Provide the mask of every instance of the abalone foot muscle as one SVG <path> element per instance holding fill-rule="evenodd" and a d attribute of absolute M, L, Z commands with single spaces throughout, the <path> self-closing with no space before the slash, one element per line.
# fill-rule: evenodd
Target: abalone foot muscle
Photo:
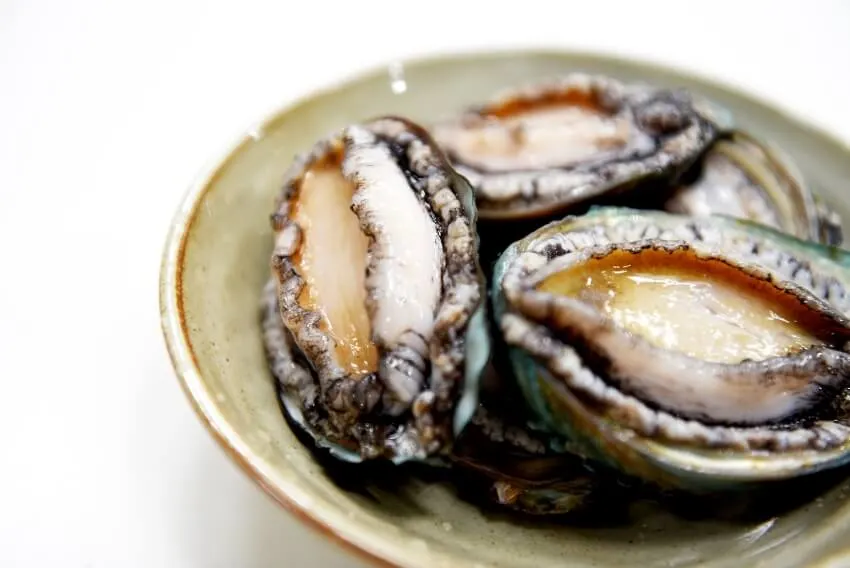
<path fill-rule="evenodd" d="M 601 209 L 545 226 L 509 248 L 496 265 L 493 287 L 495 314 L 528 405 L 547 428 L 573 442 L 578 453 L 619 467 L 636 476 L 672 483 L 715 483 L 792 477 L 850 461 L 850 419 L 846 403 L 850 378 L 850 327 L 846 269 L 810 243 L 770 229 L 727 218 L 702 218 L 615 208 Z"/>
<path fill-rule="evenodd" d="M 446 152 L 456 169 L 470 181 L 475 189 L 481 219 L 540 218 L 564 213 L 597 200 L 630 191 L 653 192 L 688 168 L 717 136 L 719 128 L 686 91 L 655 88 L 645 85 L 625 84 L 608 77 L 575 73 L 561 78 L 531 84 L 497 94 L 488 102 L 469 109 L 456 118 L 439 121 L 431 127 L 435 139 Z"/>
<path fill-rule="evenodd" d="M 780 150 L 743 131 L 732 131 L 719 138 L 679 184 L 673 186 L 666 201 L 657 207 L 669 212 L 693 216 L 725 215 L 762 224 L 798 237 L 829 245 L 841 244 L 841 221 L 837 214 L 828 210 L 824 202 L 809 186 L 805 178 L 791 159 Z"/>
<path fill-rule="evenodd" d="M 462 396 L 466 331 L 474 314 L 482 308 L 483 279 L 477 259 L 474 200 L 463 179 L 456 175 L 423 129 L 401 118 L 385 117 L 360 125 L 353 125 L 319 143 L 290 168 L 272 222 L 276 237 L 271 267 L 277 283 L 281 320 L 315 375 L 316 404 L 326 415 L 327 428 L 317 434 L 334 443 L 360 448 L 362 458 L 387 457 L 394 460 L 423 459 L 450 446 L 454 407 Z"/>
<path fill-rule="evenodd" d="M 339 459 L 372 468 L 417 461 L 464 480 L 498 506 L 534 516 L 571 513 L 631 489 L 702 491 L 753 488 L 850 464 L 850 254 L 836 247 L 843 241 L 842 220 L 780 149 L 733 125 L 731 114 L 695 93 L 579 72 L 511 88 L 425 129 L 402 117 L 386 116 L 341 128 L 293 160 L 270 218 L 274 235 L 270 281 L 262 293 L 263 340 L 285 413 L 298 430 Z"/>

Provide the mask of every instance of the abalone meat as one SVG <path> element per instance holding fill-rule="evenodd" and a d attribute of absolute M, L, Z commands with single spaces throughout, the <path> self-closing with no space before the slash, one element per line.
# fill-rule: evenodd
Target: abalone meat
<path fill-rule="evenodd" d="M 272 267 L 282 329 L 270 315 L 266 319 L 266 343 L 273 368 L 282 380 L 282 396 L 289 412 L 317 441 L 345 459 L 358 460 L 384 457 L 397 462 L 426 459 L 449 449 L 457 428 L 461 429 L 475 410 L 475 380 L 487 356 L 487 334 L 483 330 L 485 283 L 478 262 L 474 196 L 464 179 L 456 175 L 426 132 L 406 119 L 386 117 L 354 125 L 316 144 L 310 152 L 296 160 L 286 177 L 272 220 L 275 237 Z M 266 299 L 268 316 L 272 300 Z"/>
<path fill-rule="evenodd" d="M 699 171 L 695 180 L 676 189 L 661 208 L 670 212 L 698 216 L 721 214 L 760 223 L 791 234 L 799 238 L 822 242 L 831 245 L 840 245 L 842 240 L 840 221 L 836 213 L 828 211 L 823 202 L 812 193 L 795 164 L 779 149 L 758 140 L 745 132 L 735 131 L 714 143 L 696 167 Z"/>
<path fill-rule="evenodd" d="M 479 385 L 479 407 L 456 441 L 448 460 L 468 493 L 485 498 L 501 506 L 523 513 L 537 515 L 555 515 L 585 511 L 593 504 L 613 496 L 621 486 L 613 476 L 604 471 L 595 471 L 585 459 L 564 449 L 563 442 L 547 432 L 530 427 L 527 411 L 508 368 L 497 369 L 491 364 L 486 367 Z"/>
<path fill-rule="evenodd" d="M 561 214 L 600 198 L 606 198 L 631 188 L 655 186 L 663 187 L 692 164 L 718 135 L 726 121 L 715 108 L 684 90 L 656 88 L 641 84 L 626 84 L 605 76 L 574 73 L 564 77 L 523 86 L 500 93 L 484 104 L 469 109 L 459 117 L 436 122 L 430 130 L 458 172 L 467 178 L 474 187 L 481 219 L 514 219 Z"/>
<path fill-rule="evenodd" d="M 580 73 L 507 90 L 453 118 L 432 123 L 430 132 L 402 117 L 387 116 L 341 128 L 293 161 L 272 214 L 271 278 L 263 294 L 263 333 L 268 358 L 289 421 L 342 461 L 416 461 L 439 467 L 505 509 L 538 515 L 573 513 L 613 496 L 622 506 L 643 489 L 700 492 L 758 487 L 850 464 L 850 254 L 836 247 L 843 241 L 841 219 L 805 180 L 792 159 L 772 143 L 734 126 L 730 113 L 695 93 Z"/>
<path fill-rule="evenodd" d="M 650 481 L 695 490 L 737 487 L 762 481 L 790 478 L 850 462 L 850 407 L 847 387 L 850 377 L 850 301 L 847 269 L 832 258 L 846 253 L 799 240 L 766 227 L 719 217 L 696 217 L 602 207 L 580 217 L 569 217 L 540 229 L 509 248 L 497 264 L 493 285 L 495 312 L 526 400 L 547 427 L 579 445 L 583 454 Z"/>

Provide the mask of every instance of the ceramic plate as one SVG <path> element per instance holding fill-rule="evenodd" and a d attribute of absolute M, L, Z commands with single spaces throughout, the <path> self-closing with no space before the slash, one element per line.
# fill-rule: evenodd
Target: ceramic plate
<path fill-rule="evenodd" d="M 309 524 L 373 561 L 390 565 L 436 568 L 443 566 L 535 567 L 568 564 L 575 566 L 744 566 L 850 566 L 850 484 L 837 483 L 809 503 L 779 515 L 751 515 L 749 520 L 721 520 L 692 511 L 684 515 L 650 507 L 633 512 L 633 521 L 589 526 L 530 520 L 488 511 L 460 498 L 450 484 L 422 478 L 378 482 L 347 470 L 335 476 L 320 465 L 284 421 L 264 355 L 258 319 L 260 291 L 268 278 L 271 243 L 269 216 L 284 173 L 293 157 L 336 128 L 381 114 L 396 113 L 424 121 L 449 113 L 521 81 L 573 71 L 597 72 L 621 78 L 689 88 L 730 108 L 743 127 L 778 144 L 794 157 L 806 176 L 850 220 L 850 204 L 845 189 L 850 179 L 850 152 L 824 133 L 734 90 L 667 69 L 612 58 L 552 52 L 502 52 L 416 60 L 389 71 L 385 68 L 326 90 L 278 111 L 242 139 L 188 193 L 177 214 L 166 246 L 161 275 L 161 306 L 164 334 L 178 376 L 199 416 L 230 455 L 276 500 Z"/>

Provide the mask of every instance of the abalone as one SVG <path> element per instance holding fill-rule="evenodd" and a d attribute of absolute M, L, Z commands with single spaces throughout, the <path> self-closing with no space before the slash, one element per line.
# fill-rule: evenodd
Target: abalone
<path fill-rule="evenodd" d="M 462 484 L 471 495 L 486 499 L 502 507 L 529 515 L 558 515 L 586 511 L 591 504 L 600 502 L 603 496 L 610 496 L 616 484 L 611 475 L 600 474 L 593 470 L 584 459 L 565 450 L 561 442 L 546 432 L 529 426 L 529 416 L 514 383 L 514 377 L 504 368 L 497 369 L 491 364 L 486 367 L 479 385 L 479 406 L 472 418 L 458 437 L 448 460 Z"/>
<path fill-rule="evenodd" d="M 842 240 L 841 220 L 809 187 L 795 163 L 781 150 L 742 131 L 734 131 L 715 142 L 696 167 L 696 179 L 675 189 L 662 208 L 670 212 L 696 216 L 721 214 L 760 223 L 791 234 L 799 238 L 822 242 L 829 245 L 840 245 Z"/>
<path fill-rule="evenodd" d="M 843 221 L 840 215 L 830 205 L 823 197 L 816 193 L 814 195 L 815 206 L 817 211 L 819 230 L 818 240 L 823 244 L 837 247 L 843 245 Z"/>
<path fill-rule="evenodd" d="M 295 162 L 287 174 L 272 220 L 275 238 L 272 265 L 281 329 L 271 315 L 266 318 L 266 344 L 276 375 L 282 378 L 283 396 L 288 412 L 320 443 L 347 460 L 386 458 L 397 462 L 426 459 L 449 449 L 456 429 L 462 428 L 475 409 L 475 379 L 487 356 L 487 334 L 475 332 L 482 325 L 485 293 L 484 280 L 478 263 L 474 195 L 464 179 L 457 175 L 425 131 L 403 118 L 387 117 L 352 125 L 322 141 Z"/>
<path fill-rule="evenodd" d="M 598 503 L 616 483 L 606 481 L 612 476 L 600 475 L 588 466 L 586 461 L 577 455 L 565 452 L 559 453 L 538 448 L 531 450 L 516 446 L 507 439 L 498 442 L 488 438 L 494 423 L 488 424 L 484 430 L 480 424 L 470 423 L 459 439 L 455 450 L 449 458 L 459 478 L 465 480 L 470 494 L 486 499 L 501 507 L 531 515 L 560 515 L 585 511 L 594 503 Z M 496 418 L 482 415 L 478 419 L 490 421 Z"/>
<path fill-rule="evenodd" d="M 682 89 L 664 89 L 641 84 L 625 84 L 610 77 L 573 73 L 562 77 L 522 86 L 499 93 L 483 104 L 470 108 L 458 117 L 436 122 L 430 130 L 458 172 L 467 178 L 474 187 L 481 219 L 514 219 L 562 214 L 597 200 L 637 188 L 663 188 L 696 161 L 725 126 L 727 119 L 713 106 Z"/>
<path fill-rule="evenodd" d="M 850 304 L 847 269 L 833 258 L 847 253 L 797 239 L 767 227 L 719 217 L 696 217 L 602 207 L 580 217 L 569 217 L 541 228 L 507 250 L 497 265 L 493 285 L 495 312 L 526 400 L 546 426 L 578 445 L 580 453 L 648 481 L 696 490 L 738 487 L 757 482 L 795 477 L 850 462 L 850 407 L 847 388 L 850 377 Z"/>
<path fill-rule="evenodd" d="M 584 460 L 576 455 L 551 448 L 548 435 L 530 430 L 515 412 L 496 413 L 484 403 L 479 406 L 451 443 L 451 449 L 428 457 L 427 461 L 435 466 L 452 468 L 456 477 L 476 499 L 489 501 L 500 507 L 531 515 L 559 515 L 584 510 L 617 485 L 610 475 L 600 475 L 589 468 Z M 364 460 L 360 454 L 346 447 L 347 440 L 341 439 L 332 427 L 320 402 L 320 391 L 317 378 L 280 318 L 276 282 L 272 279 L 267 283 L 263 295 L 263 337 L 269 366 L 279 386 L 281 402 L 290 421 L 310 436 L 317 445 L 343 461 L 358 462 Z"/>
<path fill-rule="evenodd" d="M 613 497 L 622 505 L 645 489 L 683 489 L 698 492 L 758 487 L 850 464 L 850 254 L 836 247 L 843 241 L 842 221 L 780 148 L 736 127 L 726 110 L 688 90 L 621 82 L 609 77 L 577 73 L 508 90 L 456 117 L 431 124 L 431 134 L 405 118 L 387 116 L 339 129 L 294 160 L 271 218 L 274 240 L 270 280 L 262 296 L 265 350 L 289 421 L 338 458 L 356 463 L 366 460 L 417 461 L 440 467 L 502 507 L 532 515 L 572 514 Z"/>

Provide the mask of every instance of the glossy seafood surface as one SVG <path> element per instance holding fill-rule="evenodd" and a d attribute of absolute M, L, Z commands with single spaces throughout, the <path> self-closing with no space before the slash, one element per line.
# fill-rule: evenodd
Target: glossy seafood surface
<path fill-rule="evenodd" d="M 468 348 L 486 351 L 486 337 L 468 345 L 467 332 L 482 318 L 484 282 L 477 262 L 474 201 L 464 180 L 456 176 L 424 131 L 404 119 L 383 118 L 352 127 L 318 144 L 290 170 L 272 222 L 276 237 L 272 263 L 282 324 L 306 364 L 303 374 L 285 375 L 284 394 L 319 440 L 353 459 L 385 457 L 395 460 L 424 459 L 451 445 L 454 427 L 462 425 L 469 416 L 455 416 L 455 410 L 471 414 L 464 396 L 475 397 L 474 389 L 465 389 L 464 372 L 476 362 L 467 359 Z"/>
<path fill-rule="evenodd" d="M 288 421 L 341 461 L 416 462 L 449 470 L 457 482 L 502 508 L 533 516 L 571 514 L 601 507 L 612 512 L 645 488 L 699 493 L 769 487 L 774 481 L 795 480 L 850 464 L 850 254 L 842 249 L 843 221 L 818 191 L 818 176 L 805 177 L 790 154 L 743 127 L 725 109 L 695 92 L 577 72 L 510 88 L 423 127 L 403 117 L 387 116 L 349 125 L 320 140 L 293 161 L 271 214 L 271 277 L 262 295 L 262 322 L 266 353 Z"/>
<path fill-rule="evenodd" d="M 720 218 L 701 218 L 619 209 L 599 209 L 586 215 L 550 224 L 510 248 L 497 265 L 493 283 L 497 316 L 506 342 L 511 346 L 514 369 L 535 414 L 553 430 L 582 445 L 582 452 L 649 481 L 695 489 L 793 477 L 845 464 L 850 456 L 850 415 L 846 404 L 850 372 L 847 270 L 829 257 L 841 254 L 835 249 L 821 248 L 771 230 Z"/>
<path fill-rule="evenodd" d="M 676 189 L 663 207 L 665 211 L 696 216 L 720 214 L 757 222 L 788 233 L 802 239 L 809 239 L 836 246 L 843 241 L 840 219 L 830 213 L 806 184 L 790 157 L 742 132 L 734 132 L 715 143 L 699 163 L 697 179 Z"/>
<path fill-rule="evenodd" d="M 573 73 L 562 78 L 525 86 L 495 95 L 492 100 L 469 110 L 456 119 L 439 122 L 431 128 L 435 139 L 446 152 L 456 169 L 470 181 L 476 192 L 481 217 L 487 219 L 508 219 L 536 217 L 566 212 L 575 207 L 628 190 L 640 191 L 656 189 L 688 168 L 718 135 L 719 127 L 697 105 L 688 92 L 625 83 L 606 77 Z"/>

